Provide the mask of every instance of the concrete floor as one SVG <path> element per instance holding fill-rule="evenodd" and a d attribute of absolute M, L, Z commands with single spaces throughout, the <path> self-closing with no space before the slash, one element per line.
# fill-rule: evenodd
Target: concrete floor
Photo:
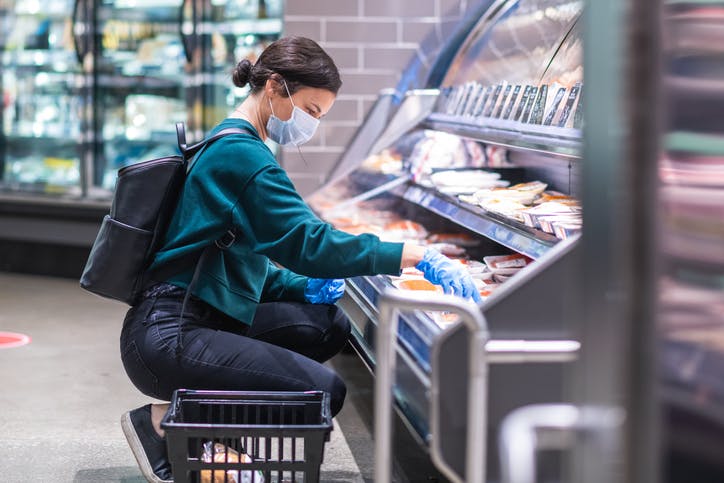
<path fill-rule="evenodd" d="M 74 280 L 0 273 L 0 331 L 21 332 L 33 338 L 31 344 L 18 348 L 0 349 L 0 483 L 46 482 L 106 482 L 143 483 L 143 479 L 121 431 L 119 420 L 123 412 L 152 401 L 137 391 L 127 378 L 120 361 L 118 337 L 127 306 L 85 293 Z M 321 481 L 334 482 L 354 482 L 371 481 L 371 441 L 367 427 L 360 421 L 354 404 L 347 403 L 335 422 L 335 429 L 326 448 Z M 353 443 L 354 451 L 350 450 L 348 439 Z M 357 356 L 342 354 L 341 358 Z"/>

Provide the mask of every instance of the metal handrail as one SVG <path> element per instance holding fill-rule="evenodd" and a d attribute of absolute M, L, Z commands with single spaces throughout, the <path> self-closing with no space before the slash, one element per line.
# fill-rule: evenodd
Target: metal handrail
<path fill-rule="evenodd" d="M 391 482 L 392 458 L 392 413 L 393 397 L 392 393 L 397 341 L 397 324 L 400 310 L 446 311 L 456 313 L 470 333 L 469 344 L 469 381 L 465 480 L 479 482 L 485 481 L 485 460 L 487 409 L 487 370 L 485 346 L 489 336 L 486 322 L 479 307 L 472 302 L 455 296 L 432 293 L 416 293 L 387 289 L 378 297 L 380 314 L 376 338 L 377 358 L 375 384 L 375 481 L 379 483 Z M 431 453 L 434 462 L 442 472 L 452 480 L 460 482 L 464 480 L 447 466 L 441 454 L 437 438 L 439 421 L 433 418 Z M 433 387 L 432 404 L 437 406 L 439 395 Z"/>
<path fill-rule="evenodd" d="M 620 408 L 610 407 L 579 406 L 568 404 L 537 404 L 518 408 L 506 416 L 502 423 L 499 444 L 502 478 L 503 483 L 536 483 L 536 454 L 539 450 L 572 448 L 576 437 L 586 433 L 596 433 L 599 437 L 595 439 L 604 453 L 612 443 L 611 435 L 623 424 L 624 412 Z M 545 433 L 571 436 L 567 440 L 545 437 Z"/>

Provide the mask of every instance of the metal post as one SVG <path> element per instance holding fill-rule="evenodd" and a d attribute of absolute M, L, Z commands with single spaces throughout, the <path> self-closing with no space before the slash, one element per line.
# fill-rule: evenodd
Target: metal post
<path fill-rule="evenodd" d="M 379 483 L 387 483 L 391 482 L 392 458 L 392 429 L 393 379 L 397 341 L 396 336 L 397 332 L 398 310 L 391 305 L 382 301 L 379 306 L 380 316 L 378 323 L 376 338 L 375 401 L 375 481 Z"/>

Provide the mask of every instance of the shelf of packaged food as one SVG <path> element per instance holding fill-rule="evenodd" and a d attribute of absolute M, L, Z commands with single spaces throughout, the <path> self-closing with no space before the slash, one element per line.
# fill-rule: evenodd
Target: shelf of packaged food
<path fill-rule="evenodd" d="M 34 18 L 43 19 L 59 20 L 66 21 L 71 14 L 71 10 L 65 5 L 68 2 L 45 2 L 43 8 L 39 8 L 38 2 L 14 2 L 16 5 L 11 14 L 17 17 Z M 4 11 L 9 12 L 10 8 Z"/>
<path fill-rule="evenodd" d="M 450 196 L 441 193 L 433 189 L 414 184 L 410 184 L 397 188 L 396 193 L 405 199 L 458 224 L 463 227 L 533 259 L 538 259 L 557 243 L 559 239 L 542 231 L 528 227 L 515 221 L 486 211 L 481 208 L 461 202 Z"/>
<path fill-rule="evenodd" d="M 74 51 L 70 50 L 28 49 L 9 49 L 3 52 L 2 59 L 3 66 L 15 68 L 20 67 L 30 67 L 44 71 L 54 71 L 64 73 L 80 72 L 81 67 L 78 62 Z"/>
<path fill-rule="evenodd" d="M 580 129 L 570 128 L 563 128 L 555 126 L 523 123 L 507 120 L 482 118 L 478 119 L 449 115 L 442 113 L 432 113 L 423 124 L 430 129 L 444 131 L 464 137 L 473 139 L 510 148 L 546 153 L 568 158 L 579 159 L 582 151 L 582 135 Z"/>
<path fill-rule="evenodd" d="M 126 90 L 133 89 L 133 93 L 136 94 L 151 90 L 173 90 L 182 88 L 182 77 L 150 75 L 146 76 L 141 75 L 135 76 L 114 75 L 102 74 L 98 76 L 98 86 L 107 89 L 117 89 Z"/>
<path fill-rule="evenodd" d="M 144 131 L 143 136 L 135 137 L 129 136 L 129 133 L 124 131 L 111 134 L 105 134 L 103 137 L 103 143 L 110 143 L 118 146 L 131 145 L 147 146 L 151 147 L 155 145 L 163 145 L 167 144 L 171 147 L 177 150 L 177 135 L 175 130 L 170 131 Z"/>
<path fill-rule="evenodd" d="M 196 34 L 240 35 L 271 35 L 280 34 L 283 27 L 283 23 L 281 18 L 245 18 L 229 18 L 214 22 L 203 22 L 197 25 L 196 30 Z"/>
<path fill-rule="evenodd" d="M 102 21 L 128 22 L 161 23 L 171 24 L 175 27 L 175 31 L 178 32 L 179 15 L 179 2 L 166 2 L 165 4 L 157 2 L 138 1 L 121 3 L 117 2 L 108 7 L 101 6 L 98 10 L 98 19 Z"/>
<path fill-rule="evenodd" d="M 49 123 L 42 126 L 42 130 L 35 134 L 29 131 L 20 133 L 12 130 L 4 133 L 3 140 L 9 147 L 20 146 L 25 151 L 30 146 L 35 149 L 39 150 L 51 147 L 60 147 L 81 146 L 83 141 L 77 137 L 77 132 L 68 131 L 70 126 L 66 124 Z"/>

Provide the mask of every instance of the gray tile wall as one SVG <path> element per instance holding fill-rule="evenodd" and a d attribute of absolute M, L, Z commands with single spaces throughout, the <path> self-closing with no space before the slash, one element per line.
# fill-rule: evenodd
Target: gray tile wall
<path fill-rule="evenodd" d="M 422 55 L 418 45 L 430 32 L 446 30 L 445 26 L 456 23 L 468 8 L 469 0 L 286 0 L 284 34 L 307 36 L 317 41 L 333 57 L 341 72 L 343 84 L 333 109 L 322 121 L 315 137 L 301 148 L 306 164 L 301 158 L 296 148 L 284 148 L 280 160 L 302 195 L 307 195 L 319 187 L 362 121 L 381 89 L 396 86 L 405 67 L 415 55 Z"/>

